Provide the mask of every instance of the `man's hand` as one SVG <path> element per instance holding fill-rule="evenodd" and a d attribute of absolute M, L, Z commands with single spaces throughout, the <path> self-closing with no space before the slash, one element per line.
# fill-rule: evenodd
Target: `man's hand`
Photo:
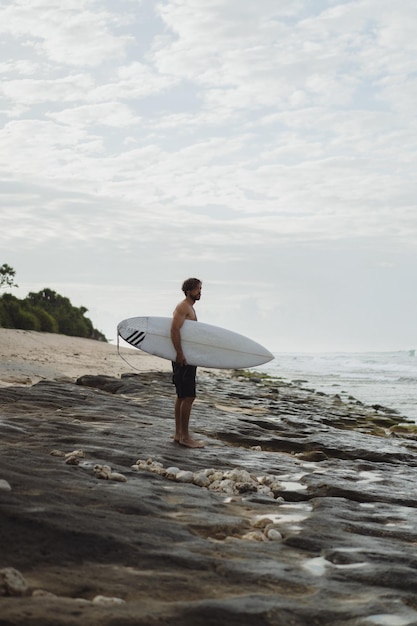
<path fill-rule="evenodd" d="M 187 365 L 187 362 L 185 357 L 182 351 L 181 352 L 177 352 L 176 357 L 176 363 L 177 363 L 184 366 Z"/>

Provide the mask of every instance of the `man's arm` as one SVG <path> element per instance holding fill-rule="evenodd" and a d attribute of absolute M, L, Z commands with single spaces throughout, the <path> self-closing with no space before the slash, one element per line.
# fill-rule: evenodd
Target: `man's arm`
<path fill-rule="evenodd" d="M 175 310 L 173 316 L 171 327 L 171 339 L 173 344 L 176 351 L 176 362 L 182 365 L 186 365 L 187 363 L 184 355 L 182 350 L 180 329 L 183 325 L 187 315 L 187 312 L 184 307 L 178 306 Z"/>

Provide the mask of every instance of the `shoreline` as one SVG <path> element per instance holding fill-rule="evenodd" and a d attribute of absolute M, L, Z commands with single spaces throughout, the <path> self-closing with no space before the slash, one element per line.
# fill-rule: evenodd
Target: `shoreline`
<path fill-rule="evenodd" d="M 394 352 L 370 352 L 298 353 L 275 354 L 276 360 L 264 366 L 264 371 L 274 376 L 282 376 L 284 380 L 289 380 L 327 394 L 337 393 L 346 399 L 352 396 L 368 405 L 379 404 L 396 411 L 417 423 L 417 411 L 415 403 L 415 383 L 417 375 L 417 361 L 409 356 L 409 351 L 402 350 Z"/>
<path fill-rule="evenodd" d="M 0 328 L 0 386 L 17 385 L 31 385 L 43 380 L 58 380 L 67 378 L 74 381 L 83 375 L 94 374 L 119 377 L 125 375 L 146 372 L 171 372 L 171 363 L 166 360 L 146 353 L 135 348 L 120 346 L 118 351 L 117 345 L 90 339 L 43 332 Z M 278 383 L 291 384 L 303 391 L 312 391 L 326 396 L 339 395 L 347 402 L 349 397 L 364 404 L 381 406 L 389 411 L 399 411 L 377 398 L 372 402 L 357 399 L 349 390 L 335 389 L 334 394 L 328 390 L 316 389 L 314 382 L 310 382 L 298 374 L 294 376 L 287 376 L 285 372 L 275 372 L 267 367 L 261 367 L 243 370 L 247 375 L 260 378 L 264 376 L 269 377 Z M 199 368 L 200 375 L 210 371 L 212 375 L 226 376 L 235 376 L 232 370 L 221 370 L 209 368 Z M 403 416 L 405 420 L 414 419 Z"/>

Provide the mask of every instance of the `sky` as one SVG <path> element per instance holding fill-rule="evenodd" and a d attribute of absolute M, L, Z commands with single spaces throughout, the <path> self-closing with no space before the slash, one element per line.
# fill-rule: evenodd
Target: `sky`
<path fill-rule="evenodd" d="M 73 305 L 86 307 L 94 326 L 114 341 L 119 320 L 142 315 L 169 316 L 182 295 L 183 279 L 195 276 L 203 281 L 202 299 L 196 305 L 199 320 L 243 333 L 275 352 L 399 350 L 417 348 L 417 116 L 417 3 L 413 0 L 209 0 L 0 0 L 0 261 L 14 268 L 19 289 L 11 290 L 19 298 L 47 287 L 70 299 Z"/>

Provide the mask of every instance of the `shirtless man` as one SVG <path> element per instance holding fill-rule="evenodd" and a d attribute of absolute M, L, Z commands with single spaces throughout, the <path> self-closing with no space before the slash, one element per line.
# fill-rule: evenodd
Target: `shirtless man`
<path fill-rule="evenodd" d="M 196 301 L 200 300 L 202 285 L 201 281 L 195 278 L 188 278 L 181 287 L 186 297 L 175 307 L 171 327 L 171 337 L 176 353 L 176 360 L 172 362 L 173 372 L 173 383 L 175 384 L 177 396 L 175 404 L 175 433 L 174 440 L 184 446 L 195 448 L 205 447 L 203 443 L 192 438 L 189 433 L 189 423 L 192 406 L 196 395 L 195 381 L 196 377 L 196 366 L 188 365 L 182 349 L 180 329 L 186 320 L 197 321 L 194 305 Z"/>

